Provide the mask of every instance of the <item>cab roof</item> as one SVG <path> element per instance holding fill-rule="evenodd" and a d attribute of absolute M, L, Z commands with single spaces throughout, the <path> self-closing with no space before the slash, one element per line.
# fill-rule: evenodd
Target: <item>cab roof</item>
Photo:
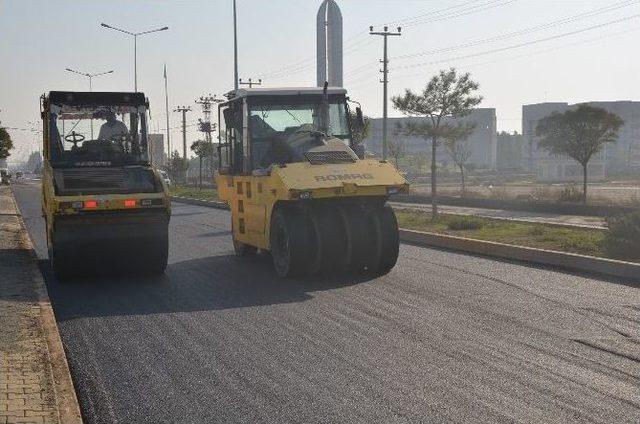
<path fill-rule="evenodd" d="M 227 96 L 231 99 L 243 98 L 243 97 L 266 96 L 277 96 L 300 95 L 323 95 L 323 87 L 282 87 L 280 88 L 242 88 L 229 92 Z M 346 89 L 339 87 L 327 87 L 327 94 L 332 95 L 344 95 L 348 92 Z"/>
<path fill-rule="evenodd" d="M 142 106 L 146 104 L 146 99 L 144 93 L 139 92 L 135 93 L 131 92 L 83 92 L 61 91 L 50 91 L 48 95 L 49 102 L 53 104 L 73 106 L 98 105 L 99 106 Z"/>

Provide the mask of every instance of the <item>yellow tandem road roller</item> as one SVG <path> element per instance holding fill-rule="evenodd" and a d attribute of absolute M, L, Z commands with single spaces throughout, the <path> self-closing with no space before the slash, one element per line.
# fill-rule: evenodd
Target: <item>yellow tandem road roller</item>
<path fill-rule="evenodd" d="M 228 95 L 229 100 L 219 105 L 220 139 L 219 152 L 220 164 L 216 178 L 220 198 L 230 205 L 232 220 L 232 235 L 236 255 L 248 255 L 260 250 L 270 251 L 277 274 L 283 276 L 361 272 L 386 273 L 396 264 L 399 246 L 398 226 L 394 212 L 386 203 L 390 194 L 408 191 L 408 183 L 390 163 L 374 159 L 364 159 L 363 146 L 355 144 L 352 138 L 352 126 L 363 125 L 362 113 L 358 107 L 352 123 L 345 89 L 324 86 L 319 88 L 239 89 Z"/>
<path fill-rule="evenodd" d="M 46 223 L 47 241 L 51 266 L 58 277 L 66 278 L 82 274 L 136 273 L 161 274 L 166 269 L 168 250 L 168 225 L 170 217 L 170 199 L 164 183 L 149 161 L 147 139 L 147 118 L 148 102 L 143 93 L 71 92 L 53 91 L 41 97 L 41 111 L 43 123 L 44 160 L 42 186 L 42 206 Z"/>

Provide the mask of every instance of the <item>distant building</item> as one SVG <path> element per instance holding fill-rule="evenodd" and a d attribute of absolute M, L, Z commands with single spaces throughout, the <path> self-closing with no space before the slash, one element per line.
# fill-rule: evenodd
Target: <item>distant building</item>
<path fill-rule="evenodd" d="M 494 108 L 479 108 L 473 110 L 467 117 L 451 120 L 455 123 L 475 123 L 475 128 L 468 140 L 472 153 L 469 162 L 479 168 L 496 169 L 497 163 L 496 112 Z M 398 125 L 403 125 L 410 121 L 422 121 L 430 118 L 388 118 L 388 139 L 401 138 L 406 153 L 426 153 L 431 151 L 431 142 L 420 137 L 394 134 Z M 381 155 L 382 149 L 382 118 L 371 119 L 371 131 L 365 142 L 366 149 Z M 445 163 L 451 163 L 451 159 L 443 146 L 438 148 L 437 161 Z"/>
<path fill-rule="evenodd" d="M 523 169 L 523 155 L 526 144 L 523 135 L 516 132 L 513 133 L 501 132 L 497 134 L 497 169 L 500 171 L 518 171 Z"/>
<path fill-rule="evenodd" d="M 148 134 L 149 159 L 154 166 L 160 167 L 165 165 L 167 161 L 166 154 L 164 146 L 164 134 Z"/>
<path fill-rule="evenodd" d="M 579 181 L 582 177 L 582 170 L 580 165 L 572 159 L 550 155 L 547 151 L 538 147 L 538 139 L 535 135 L 535 131 L 538 121 L 554 112 L 560 113 L 573 109 L 582 104 L 604 109 L 619 116 L 625 123 L 619 132 L 618 142 L 605 145 L 603 151 L 593 157 L 589 164 L 589 179 L 602 179 L 611 174 L 640 169 L 640 102 L 626 101 L 614 101 L 612 102 L 589 102 L 571 105 L 567 103 L 544 103 L 528 105 L 524 105 L 522 114 L 523 132 L 526 146 L 523 153 L 523 168 L 527 169 L 538 174 L 539 179 L 546 181 Z"/>

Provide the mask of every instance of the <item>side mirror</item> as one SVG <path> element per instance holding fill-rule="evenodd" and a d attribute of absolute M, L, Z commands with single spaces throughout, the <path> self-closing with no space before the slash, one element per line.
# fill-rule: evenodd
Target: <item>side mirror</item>
<path fill-rule="evenodd" d="M 363 144 L 362 143 L 356 144 L 358 145 L 353 146 L 353 150 L 359 159 L 364 159 L 365 153 L 365 148 Z"/>
<path fill-rule="evenodd" d="M 365 126 L 364 118 L 363 115 L 362 110 L 360 107 L 356 107 L 356 116 L 358 125 L 362 128 L 366 127 Z"/>

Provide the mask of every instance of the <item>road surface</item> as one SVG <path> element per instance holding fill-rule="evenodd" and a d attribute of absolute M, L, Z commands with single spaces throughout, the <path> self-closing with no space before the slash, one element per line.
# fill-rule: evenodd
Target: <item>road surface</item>
<path fill-rule="evenodd" d="M 245 259 L 232 256 L 228 212 L 174 203 L 171 227 L 170 265 L 165 276 L 156 280 L 134 279 L 90 280 L 61 284 L 54 279 L 44 262 L 46 253 L 37 182 L 18 182 L 13 187 L 40 257 L 86 423 L 196 423 L 319 422 L 392 423 L 419 422 L 640 423 L 640 288 L 620 281 L 607 281 L 444 251 L 402 245 L 398 266 L 388 275 L 379 279 L 344 277 L 333 279 L 281 280 L 275 277 L 268 256 Z"/>

